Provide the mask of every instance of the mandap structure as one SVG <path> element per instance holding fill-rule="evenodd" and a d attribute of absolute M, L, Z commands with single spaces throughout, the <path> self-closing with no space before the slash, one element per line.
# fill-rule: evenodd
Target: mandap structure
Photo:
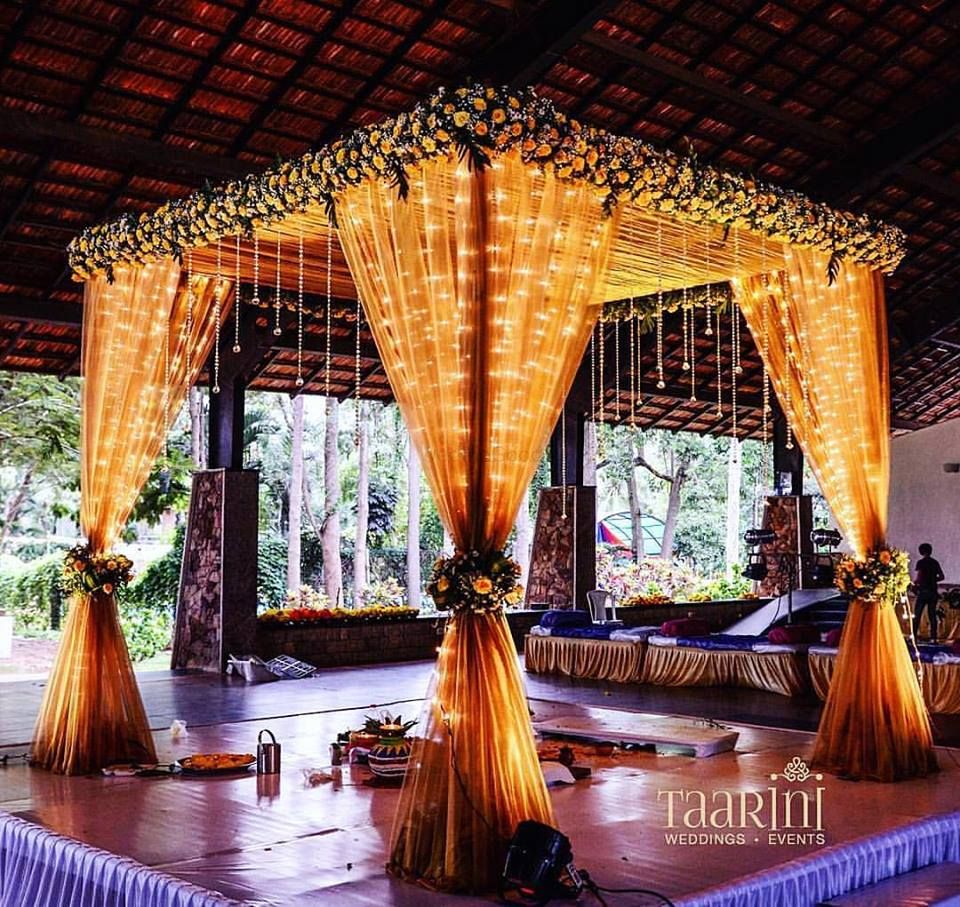
<path fill-rule="evenodd" d="M 189 384 L 231 320 L 237 299 L 262 306 L 292 296 L 302 336 L 305 292 L 327 300 L 353 298 L 368 323 L 457 553 L 437 572 L 430 590 L 451 612 L 427 702 L 427 719 L 400 799 L 388 866 L 398 875 L 445 889 L 481 891 L 495 886 L 505 841 L 521 819 L 552 820 L 503 605 L 514 591 L 513 564 L 501 553 L 522 495 L 551 433 L 604 303 L 629 299 L 630 313 L 654 320 L 659 338 L 668 306 L 711 320 L 725 307 L 737 338 L 742 317 L 756 341 L 773 388 L 853 551 L 850 572 L 891 569 L 884 542 L 889 474 L 889 418 L 883 280 L 903 256 L 903 236 L 893 227 L 576 122 L 533 93 L 472 85 L 438 93 L 414 109 L 274 169 L 87 230 L 69 248 L 74 276 L 84 282 L 83 521 L 91 556 L 107 555 Z M 935 770 L 930 728 L 893 604 L 896 582 L 867 584 L 851 611 L 817 744 L 816 761 L 833 772 L 888 781 Z M 152 746 L 109 590 L 78 591 L 36 731 L 34 761 L 58 771 L 85 771 L 111 758 L 142 758 Z M 210 390 L 218 392 L 219 361 L 214 356 Z M 715 284 L 733 287 L 711 297 Z"/>

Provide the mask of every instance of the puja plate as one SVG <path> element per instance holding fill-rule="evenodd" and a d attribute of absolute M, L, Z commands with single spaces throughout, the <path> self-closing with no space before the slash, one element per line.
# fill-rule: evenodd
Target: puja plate
<path fill-rule="evenodd" d="M 256 764 L 256 757 L 251 754 L 210 753 L 206 754 L 196 754 L 177 760 L 177 764 L 184 774 L 202 776 L 244 773 Z"/>

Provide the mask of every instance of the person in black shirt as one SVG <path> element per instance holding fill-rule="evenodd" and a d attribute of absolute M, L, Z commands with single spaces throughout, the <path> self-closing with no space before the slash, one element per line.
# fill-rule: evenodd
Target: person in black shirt
<path fill-rule="evenodd" d="M 929 613 L 930 632 L 932 641 L 937 641 L 937 619 L 938 583 L 944 579 L 944 574 L 938 561 L 932 557 L 932 546 L 928 543 L 921 543 L 918 549 L 921 556 L 915 566 L 915 580 L 914 584 L 915 600 L 914 635 L 918 634 L 923 611 L 927 609 Z"/>

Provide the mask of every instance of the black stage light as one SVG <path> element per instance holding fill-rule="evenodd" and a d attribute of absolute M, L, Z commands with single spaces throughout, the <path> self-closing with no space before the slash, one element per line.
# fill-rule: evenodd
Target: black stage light
<path fill-rule="evenodd" d="M 749 529 L 744 534 L 744 541 L 748 546 L 755 547 L 765 544 L 769 544 L 775 541 L 776 537 L 776 533 L 770 529 Z"/>
<path fill-rule="evenodd" d="M 759 582 L 764 580 L 767 576 L 768 572 L 766 561 L 762 554 L 755 553 L 748 556 L 748 561 L 743 571 L 743 576 L 748 579 Z"/>
<path fill-rule="evenodd" d="M 811 531 L 810 536 L 812 543 L 819 547 L 832 548 L 836 548 L 842 540 L 842 536 L 836 529 L 824 528 L 819 528 Z"/>
<path fill-rule="evenodd" d="M 559 831 L 541 823 L 531 820 L 525 820 L 518 825 L 508 848 L 500 885 L 500 897 L 505 897 L 507 892 L 517 892 L 525 901 L 537 904 L 545 904 L 552 899 L 576 899 L 583 888 L 583 883 L 573 863 L 573 855 L 569 839 Z"/>

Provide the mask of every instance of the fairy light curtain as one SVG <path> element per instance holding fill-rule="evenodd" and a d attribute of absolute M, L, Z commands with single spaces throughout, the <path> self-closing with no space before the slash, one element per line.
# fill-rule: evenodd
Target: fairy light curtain
<path fill-rule="evenodd" d="M 516 153 L 502 155 L 479 173 L 453 156 L 424 164 L 411 178 L 409 196 L 403 201 L 373 181 L 345 191 L 337 203 L 340 237 L 381 356 L 442 517 L 459 551 L 495 552 L 505 544 L 521 500 L 556 421 L 599 312 L 598 279 L 604 272 L 617 217 L 606 218 L 590 189 L 566 184 L 525 165 Z M 401 797 L 392 840 L 391 866 L 396 873 L 447 889 L 483 891 L 495 886 L 506 842 L 522 818 L 553 823 L 551 806 L 540 771 L 513 643 L 503 610 L 457 612 L 447 626 L 421 733 Z"/>
<path fill-rule="evenodd" d="M 81 526 L 93 555 L 111 550 L 161 449 L 169 426 L 205 360 L 216 330 L 210 313 L 219 308 L 215 280 L 196 276 L 192 295 L 180 285 L 181 265 L 169 258 L 158 263 L 118 268 L 114 283 L 97 276 L 85 284 L 82 353 Z M 35 729 L 32 762 L 60 773 L 84 773 L 114 761 L 156 761 L 154 746 L 118 617 L 115 594 L 100 591 L 74 595 Z M 219 304 L 228 288 L 222 283 Z"/>
<path fill-rule="evenodd" d="M 865 267 L 846 262 L 833 285 L 827 283 L 828 256 L 811 248 L 791 247 L 784 251 L 784 271 L 734 282 L 735 294 L 763 357 L 792 434 L 800 444 L 845 537 L 859 560 L 885 542 L 889 483 L 889 381 L 882 275 Z M 890 605 L 856 600 L 848 611 L 835 674 L 821 721 L 814 759 L 822 768 L 847 776 L 887 781 L 923 775 L 936 768 L 930 724 L 895 609 Z"/>

